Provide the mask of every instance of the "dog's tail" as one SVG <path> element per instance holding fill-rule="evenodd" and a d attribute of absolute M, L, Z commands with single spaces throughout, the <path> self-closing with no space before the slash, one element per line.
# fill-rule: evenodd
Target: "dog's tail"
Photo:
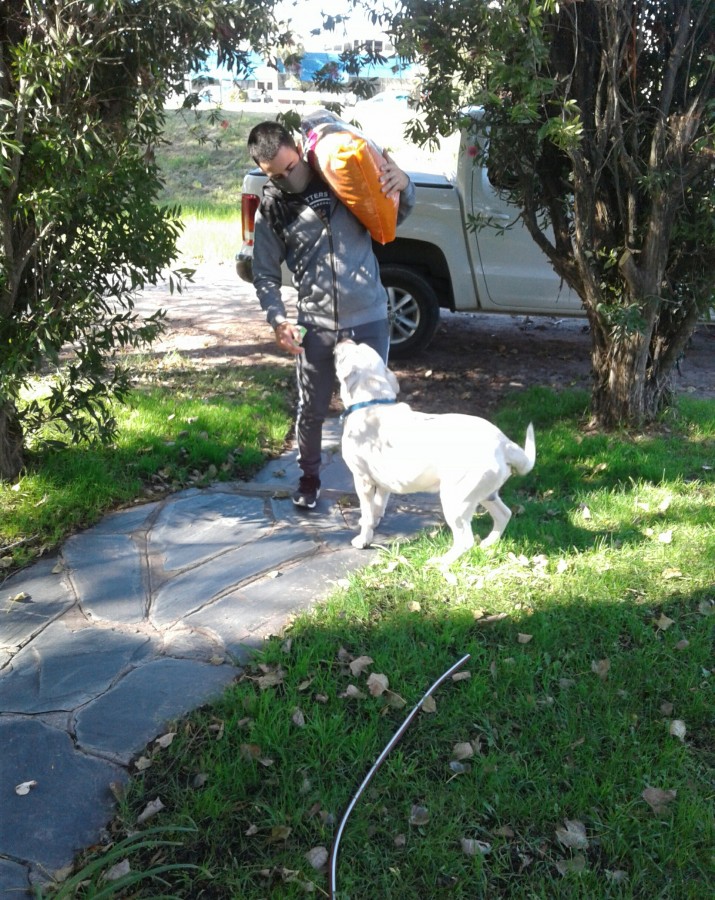
<path fill-rule="evenodd" d="M 536 451 L 533 424 L 529 423 L 526 433 L 526 439 L 524 449 L 513 443 L 509 444 L 506 451 L 506 459 L 509 466 L 520 475 L 526 475 L 531 471 L 535 463 L 536 455 Z"/>

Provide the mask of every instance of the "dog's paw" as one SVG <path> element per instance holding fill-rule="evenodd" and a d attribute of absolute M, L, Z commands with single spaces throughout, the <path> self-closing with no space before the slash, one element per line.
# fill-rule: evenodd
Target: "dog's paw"
<path fill-rule="evenodd" d="M 357 549 L 368 549 L 371 545 L 371 538 L 367 538 L 361 534 L 353 538 L 351 542 L 352 546 Z"/>

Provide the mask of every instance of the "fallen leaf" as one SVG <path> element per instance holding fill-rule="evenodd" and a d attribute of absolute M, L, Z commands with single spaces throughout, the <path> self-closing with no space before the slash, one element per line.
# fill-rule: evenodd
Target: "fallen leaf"
<path fill-rule="evenodd" d="M 15 788 L 15 793 L 20 796 L 26 795 L 39 783 L 35 780 L 31 780 L 18 784 Z"/>
<path fill-rule="evenodd" d="M 207 773 L 197 773 L 194 777 L 192 781 L 192 787 L 195 789 L 199 789 L 204 786 L 207 782 L 209 777 Z"/>
<path fill-rule="evenodd" d="M 292 717 L 292 721 L 296 726 L 300 728 L 305 727 L 306 722 L 304 714 L 300 708 L 296 708 L 293 713 Z"/>
<path fill-rule="evenodd" d="M 557 564 L 556 570 L 558 574 L 563 574 L 570 567 L 567 561 L 563 559 L 560 559 Z"/>
<path fill-rule="evenodd" d="M 683 577 L 682 573 L 679 569 L 669 568 L 663 571 L 661 577 L 665 580 L 669 580 Z"/>
<path fill-rule="evenodd" d="M 436 701 L 432 695 L 428 695 L 424 700 L 421 705 L 421 709 L 426 713 L 436 713 Z"/>
<path fill-rule="evenodd" d="M 625 884 L 628 879 L 628 874 L 623 870 L 605 870 L 605 874 L 607 881 L 617 885 Z"/>
<path fill-rule="evenodd" d="M 346 689 L 343 693 L 339 695 L 342 698 L 346 697 L 353 699 L 365 699 L 367 695 L 354 685 L 349 684 Z"/>
<path fill-rule="evenodd" d="M 676 719 L 671 721 L 669 728 L 669 734 L 676 737 L 683 742 L 684 742 L 687 730 L 685 723 L 683 720 Z"/>
<path fill-rule="evenodd" d="M 158 797 L 148 803 L 144 809 L 137 818 L 137 824 L 142 824 L 157 814 L 165 808 L 163 802 Z"/>
<path fill-rule="evenodd" d="M 581 510 L 582 518 L 586 520 L 591 520 L 592 516 L 590 509 L 585 504 L 581 504 Z"/>
<path fill-rule="evenodd" d="M 570 873 L 579 873 L 584 871 L 586 867 L 586 860 L 580 853 L 567 860 L 561 860 L 556 863 L 556 867 L 560 874 L 564 876 Z"/>
<path fill-rule="evenodd" d="M 265 690 L 269 688 L 283 684 L 285 673 L 279 666 L 277 670 L 271 671 L 256 679 L 260 689 Z"/>
<path fill-rule="evenodd" d="M 582 822 L 575 820 L 569 820 L 564 820 L 565 828 L 557 828 L 555 833 L 558 841 L 564 846 L 573 849 L 588 849 L 589 843 L 586 834 L 586 829 Z"/>
<path fill-rule="evenodd" d="M 284 825 L 278 825 L 280 826 L 275 826 L 271 829 L 271 833 L 268 842 L 270 843 L 286 841 L 292 832 L 292 828 Z"/>
<path fill-rule="evenodd" d="M 359 677 L 364 671 L 367 668 L 374 663 L 372 658 L 368 656 L 361 656 L 349 662 L 349 667 L 353 677 Z"/>
<path fill-rule="evenodd" d="M 137 771 L 144 771 L 151 767 L 153 763 L 152 759 L 145 756 L 141 756 L 136 760 L 134 764 Z"/>
<path fill-rule="evenodd" d="M 103 877 L 105 881 L 116 881 L 131 873 L 130 861 L 126 859 L 111 867 L 110 869 L 105 872 Z"/>
<path fill-rule="evenodd" d="M 421 604 L 417 601 L 412 600 L 408 602 L 407 607 L 408 611 L 413 612 L 417 612 L 421 611 Z"/>
<path fill-rule="evenodd" d="M 374 673 L 367 678 L 367 686 L 370 694 L 374 697 L 379 696 L 387 690 L 389 686 L 389 681 L 386 675 Z"/>
<path fill-rule="evenodd" d="M 474 756 L 474 746 L 469 742 L 460 742 L 455 744 L 452 751 L 453 758 L 457 760 L 461 760 L 470 758 Z"/>
<path fill-rule="evenodd" d="M 452 681 L 457 682 L 471 679 L 471 672 L 467 671 L 461 671 L 452 675 Z"/>
<path fill-rule="evenodd" d="M 495 829 L 494 833 L 499 836 L 510 838 L 515 837 L 515 833 L 511 827 L 507 825 Z"/>
<path fill-rule="evenodd" d="M 303 681 L 299 684 L 297 690 L 300 692 L 304 692 L 312 683 L 314 679 L 313 677 L 309 677 Z"/>
<path fill-rule="evenodd" d="M 485 855 L 491 852 L 492 846 L 487 842 L 474 839 L 462 838 L 461 843 L 462 850 L 467 856 Z"/>
<path fill-rule="evenodd" d="M 671 627 L 674 623 L 674 621 L 668 617 L 662 612 L 660 616 L 657 620 L 654 620 L 654 623 L 659 630 L 665 631 Z"/>
<path fill-rule="evenodd" d="M 678 641 L 675 645 L 675 649 L 680 651 L 686 649 L 689 645 L 689 641 L 685 638 Z"/>
<path fill-rule="evenodd" d="M 665 716 L 670 716 L 674 709 L 674 703 L 667 701 L 663 701 L 660 706 L 660 712 Z"/>
<path fill-rule="evenodd" d="M 471 770 L 469 765 L 457 760 L 452 760 L 449 764 L 449 768 L 455 775 L 466 774 Z"/>
<path fill-rule="evenodd" d="M 161 736 L 155 740 L 155 745 L 161 749 L 165 749 L 170 746 L 173 741 L 174 737 L 176 736 L 176 732 L 170 732 Z"/>
<path fill-rule="evenodd" d="M 421 805 L 412 805 L 409 821 L 410 825 L 419 826 L 424 825 L 428 823 L 430 818 L 428 809 Z"/>
<path fill-rule="evenodd" d="M 665 790 L 649 787 L 644 790 L 641 795 L 645 801 L 651 808 L 656 815 L 667 810 L 667 804 L 673 801 L 677 796 L 677 791 L 669 789 Z"/>
<path fill-rule="evenodd" d="M 259 832 L 259 830 L 257 826 L 253 824 L 252 823 L 244 833 L 247 836 L 253 836 Z"/>
<path fill-rule="evenodd" d="M 517 642 L 521 644 L 527 644 L 533 639 L 533 635 L 524 633 L 517 633 Z"/>
<path fill-rule="evenodd" d="M 659 533 L 658 537 L 658 541 L 665 544 L 668 544 L 672 543 L 673 533 L 672 529 Z"/>
<path fill-rule="evenodd" d="M 305 857 L 311 866 L 316 870 L 320 870 L 327 864 L 329 856 L 328 850 L 323 846 L 319 845 L 306 852 Z"/>
<path fill-rule="evenodd" d="M 383 695 L 387 705 L 388 706 L 394 709 L 402 709 L 406 704 L 406 700 L 398 694 L 389 690 L 385 690 Z"/>
<path fill-rule="evenodd" d="M 406 846 L 406 836 L 403 834 L 397 834 L 393 840 L 394 847 L 401 848 Z"/>
<path fill-rule="evenodd" d="M 591 668 L 594 673 L 602 680 L 605 680 L 608 676 L 611 664 L 609 658 L 597 661 L 592 661 Z"/>

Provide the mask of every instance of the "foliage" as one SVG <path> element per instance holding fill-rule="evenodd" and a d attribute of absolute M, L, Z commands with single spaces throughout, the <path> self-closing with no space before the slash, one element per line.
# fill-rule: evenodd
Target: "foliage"
<path fill-rule="evenodd" d="M 34 433 L 45 420 L 61 424 L 65 440 L 108 439 L 115 429 L 107 399 L 127 394 L 127 373 L 113 357 L 115 349 L 134 347 L 154 337 L 160 329 L 160 316 L 141 323 L 133 313 L 133 291 L 154 281 L 175 256 L 179 209 L 156 204 L 163 183 L 153 153 L 162 138 L 164 101 L 171 92 L 182 89 L 184 72 L 199 66 L 214 49 L 220 63 L 237 70 L 246 64 L 248 41 L 260 46 L 273 29 L 272 0 L 226 2 L 175 0 L 103 0 L 87 4 L 64 1 L 13 0 L 4 4 L 0 38 L 0 200 L 0 477 L 13 477 L 22 467 L 23 433 Z M 52 373 L 52 390 L 42 403 L 22 396 L 29 378 L 41 371 Z"/>
<path fill-rule="evenodd" d="M 520 210 L 525 224 L 554 267 L 582 298 L 592 331 L 595 380 L 592 412 L 602 426 L 653 420 L 668 398 L 671 372 L 697 320 L 714 303 L 712 259 L 715 243 L 715 146 L 713 85 L 715 81 L 715 5 L 712 0 L 617 0 L 611 3 L 544 0 L 503 0 L 497 3 L 473 3 L 468 0 L 400 0 L 390 23 L 398 52 L 424 64 L 420 104 L 425 117 L 411 126 L 414 138 L 421 141 L 452 131 L 465 104 L 482 105 L 489 138 L 490 173 Z"/>

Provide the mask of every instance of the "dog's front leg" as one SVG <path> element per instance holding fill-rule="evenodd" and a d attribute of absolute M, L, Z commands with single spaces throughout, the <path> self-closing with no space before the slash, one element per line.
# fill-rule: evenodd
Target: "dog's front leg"
<path fill-rule="evenodd" d="M 373 482 L 366 478 L 355 477 L 355 488 L 359 499 L 361 515 L 359 520 L 360 532 L 352 541 L 352 545 L 358 549 L 365 549 L 371 545 L 374 534 L 374 530 L 379 520 L 375 518 L 376 510 L 375 496 L 379 489 Z"/>

